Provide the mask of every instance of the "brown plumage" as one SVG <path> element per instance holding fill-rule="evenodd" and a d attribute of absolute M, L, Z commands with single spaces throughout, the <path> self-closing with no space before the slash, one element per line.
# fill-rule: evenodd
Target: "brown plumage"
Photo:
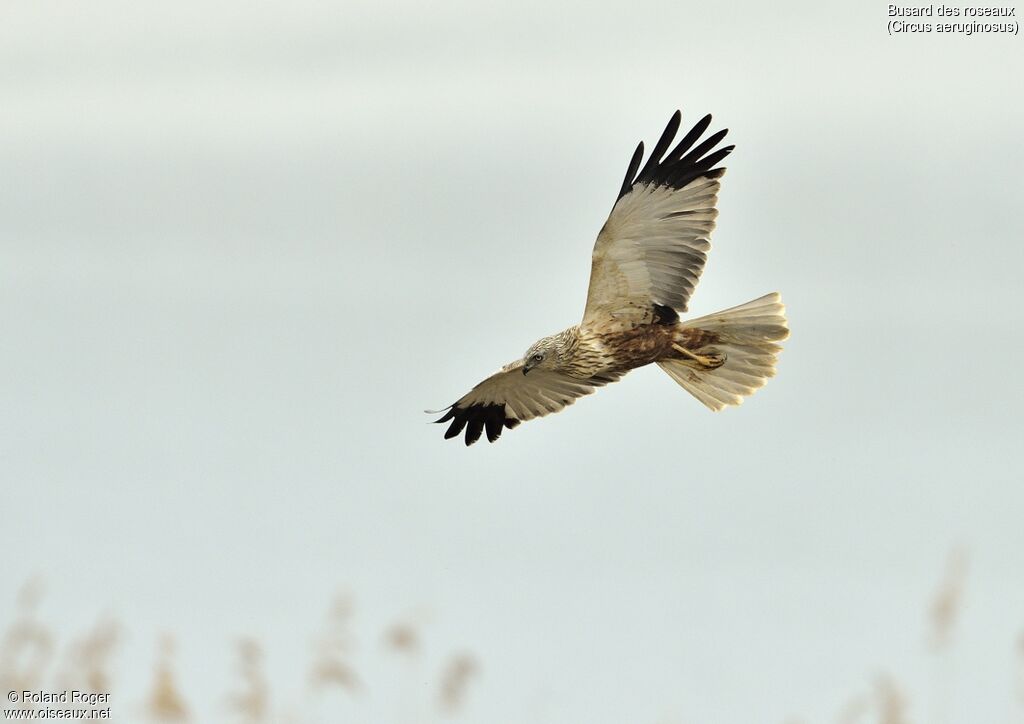
<path fill-rule="evenodd" d="M 679 320 L 702 273 L 715 223 L 717 195 L 725 169 L 715 167 L 734 147 L 715 148 L 727 132 L 722 130 L 697 143 L 710 124 L 711 116 L 704 116 L 674 148 L 668 150 L 680 126 L 681 114 L 676 111 L 642 170 L 643 143 L 635 151 L 616 202 L 595 243 L 587 302 L 581 323 L 534 343 L 520 360 L 510 363 L 451 405 L 437 422 L 449 422 L 446 439 L 464 432 L 466 445 L 476 442 L 485 431 L 490 442 L 521 422 L 558 411 L 599 387 L 617 380 L 629 370 L 655 363 L 713 411 L 738 404 L 773 375 L 780 342 L 788 336 L 783 304 L 775 293 L 719 313 L 688 321 Z"/>

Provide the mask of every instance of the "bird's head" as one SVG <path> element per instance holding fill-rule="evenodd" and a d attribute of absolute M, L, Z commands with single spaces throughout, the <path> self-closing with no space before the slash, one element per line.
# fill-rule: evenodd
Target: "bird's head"
<path fill-rule="evenodd" d="M 561 362 L 562 352 L 562 341 L 559 334 L 540 339 L 530 347 L 524 355 L 522 371 L 524 375 L 534 369 L 540 368 L 547 369 L 558 369 Z"/>

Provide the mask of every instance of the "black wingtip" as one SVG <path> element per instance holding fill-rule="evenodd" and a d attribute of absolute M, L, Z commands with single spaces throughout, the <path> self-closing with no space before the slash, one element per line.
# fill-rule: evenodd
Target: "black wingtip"
<path fill-rule="evenodd" d="M 459 435 L 462 429 L 463 425 L 457 422 L 453 422 L 449 428 L 444 434 L 444 439 L 450 439 Z"/>
<path fill-rule="evenodd" d="M 486 418 L 475 416 L 469 419 L 466 427 L 465 444 L 468 446 L 479 440 L 483 431 Z"/>
<path fill-rule="evenodd" d="M 727 128 L 714 133 L 702 142 L 694 147 L 684 156 L 679 159 L 678 163 L 681 165 L 692 165 L 696 164 L 726 136 Z"/>
<path fill-rule="evenodd" d="M 630 162 L 618 199 L 622 198 L 637 184 L 653 184 L 678 188 L 703 175 L 708 175 L 717 170 L 712 167 L 733 150 L 733 146 L 717 150 L 713 148 L 727 135 L 728 129 L 716 132 L 699 144 L 695 145 L 711 124 L 712 114 L 706 114 L 693 126 L 671 151 L 666 152 L 681 124 L 681 113 L 678 109 L 672 116 L 642 170 L 638 171 L 643 155 L 643 143 L 639 145 Z"/>
<path fill-rule="evenodd" d="M 647 163 L 638 175 L 642 178 L 648 175 L 652 169 L 661 162 L 664 155 L 675 136 L 678 131 L 681 121 L 681 113 L 678 109 L 669 120 L 661 136 L 652 150 Z"/>
<path fill-rule="evenodd" d="M 511 429 L 517 426 L 521 421 L 508 415 L 504 404 L 486 403 L 479 403 L 460 408 L 456 402 L 444 416 L 434 422 L 446 422 L 451 420 L 451 424 L 444 434 L 444 439 L 451 439 L 458 436 L 465 430 L 464 442 L 467 447 L 479 440 L 485 432 L 489 442 L 497 442 L 504 428 Z"/>

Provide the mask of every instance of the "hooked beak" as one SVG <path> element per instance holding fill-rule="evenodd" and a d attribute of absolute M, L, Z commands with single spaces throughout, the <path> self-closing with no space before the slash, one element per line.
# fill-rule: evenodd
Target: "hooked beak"
<path fill-rule="evenodd" d="M 531 369 L 528 364 L 524 364 L 523 368 L 522 369 L 524 377 Z"/>

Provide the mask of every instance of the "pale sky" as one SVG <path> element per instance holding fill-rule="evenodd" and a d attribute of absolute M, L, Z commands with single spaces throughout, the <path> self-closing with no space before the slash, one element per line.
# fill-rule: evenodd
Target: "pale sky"
<path fill-rule="evenodd" d="M 207 3 L 8 3 L 0 19 L 0 469 L 3 505 L 0 625 L 14 618 L 16 591 L 35 575 L 47 584 L 39 615 L 67 641 L 109 613 L 127 632 L 115 661 L 120 721 L 132 721 L 147 690 L 161 632 L 176 636 L 178 676 L 199 721 L 221 722 L 237 636 L 255 636 L 265 648 L 274 712 L 303 711 L 304 721 L 325 721 L 303 686 L 312 642 L 337 591 L 351 591 L 369 694 L 350 707 L 354 722 L 426 721 L 440 663 L 449 652 L 470 651 L 481 663 L 461 721 L 496 723 L 833 722 L 846 704 L 887 673 L 905 690 L 914 723 L 1019 721 L 1017 640 L 1024 628 L 1024 466 L 1020 459 L 1024 200 L 1020 37 L 888 36 L 885 3 L 512 3 L 226 2 Z M 710 111 L 737 147 L 727 164 L 713 249 L 691 308 L 696 316 L 780 290 L 793 328 L 774 381 L 739 408 L 712 415 L 656 368 L 641 370 L 562 412 L 466 450 L 420 411 L 448 404 L 536 339 L 578 321 L 585 297 L 590 251 L 638 139 L 652 144 L 677 106 L 688 124 Z M 969 553 L 962 610 L 944 662 L 927 651 L 929 607 L 952 549 Z M 401 684 L 380 649 L 379 630 L 408 616 L 422 621 L 426 660 Z"/>

